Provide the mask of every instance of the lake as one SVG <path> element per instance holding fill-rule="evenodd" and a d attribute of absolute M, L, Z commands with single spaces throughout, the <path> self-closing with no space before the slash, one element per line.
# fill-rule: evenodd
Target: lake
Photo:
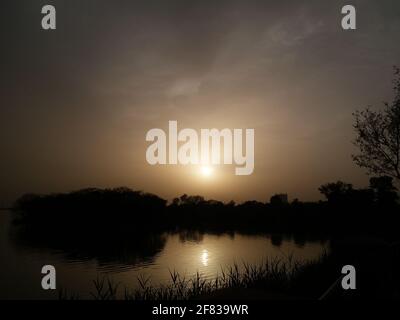
<path fill-rule="evenodd" d="M 207 279 L 213 279 L 222 269 L 228 268 L 236 263 L 241 267 L 243 262 L 250 264 L 258 264 L 267 259 L 278 259 L 302 262 L 318 258 L 325 250 L 329 252 L 329 241 L 308 241 L 303 238 L 286 236 L 262 234 L 250 235 L 235 233 L 214 234 L 189 231 L 154 235 L 145 239 L 133 237 L 131 243 L 126 244 L 116 243 L 112 241 L 99 241 L 83 246 L 76 245 L 66 246 L 57 245 L 53 240 L 44 238 L 37 242 L 19 238 L 14 231 L 18 228 L 11 225 L 11 212 L 0 211 L 0 299 L 58 299 L 58 290 L 63 287 L 70 293 L 78 294 L 82 298 L 89 297 L 90 292 L 94 290 L 93 281 L 99 276 L 106 275 L 119 284 L 121 289 L 128 288 L 133 289 L 138 287 L 138 276 L 150 277 L 152 286 L 169 283 L 171 270 L 189 278 L 198 272 Z M 48 264 L 55 266 L 57 273 L 57 290 L 47 291 L 41 289 L 41 267 Z"/>

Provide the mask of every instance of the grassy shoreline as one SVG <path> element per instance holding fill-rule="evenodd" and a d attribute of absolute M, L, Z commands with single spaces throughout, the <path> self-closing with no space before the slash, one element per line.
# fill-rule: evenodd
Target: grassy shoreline
<path fill-rule="evenodd" d="M 260 299 L 319 299 L 326 290 L 336 280 L 330 257 L 326 252 L 317 259 L 301 263 L 293 261 L 291 257 L 284 261 L 280 259 L 267 260 L 258 265 L 252 265 L 242 262 L 242 269 L 239 264 L 234 264 L 230 267 L 221 269 L 214 279 L 208 280 L 198 273 L 189 279 L 175 271 L 170 271 L 170 282 L 159 286 L 152 286 L 151 279 L 141 276 L 137 277 L 139 288 L 135 289 L 123 288 L 121 284 L 115 282 L 107 276 L 99 277 L 93 281 L 94 290 L 90 292 L 90 298 L 96 300 L 124 300 L 147 301 L 161 301 L 225 299 L 239 299 L 243 298 L 247 300 Z M 79 295 L 61 290 L 59 296 L 60 300 L 80 299 Z"/>

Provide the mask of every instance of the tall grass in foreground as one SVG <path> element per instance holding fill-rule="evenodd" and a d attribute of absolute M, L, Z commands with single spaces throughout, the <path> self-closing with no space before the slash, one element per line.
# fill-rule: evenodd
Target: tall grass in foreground
<path fill-rule="evenodd" d="M 316 273 L 325 268 L 328 257 L 325 252 L 319 259 L 312 261 L 302 263 L 296 262 L 290 257 L 285 261 L 280 259 L 268 260 L 258 265 L 251 265 L 243 262 L 242 268 L 236 263 L 226 269 L 222 268 L 213 280 L 207 280 L 198 273 L 193 277 L 187 278 L 174 271 L 170 271 L 170 283 L 156 287 L 151 284 L 150 277 L 145 277 L 141 275 L 137 278 L 140 288 L 134 289 L 125 288 L 122 293 L 119 291 L 120 283 L 116 284 L 106 276 L 100 277 L 93 281 L 94 289 L 90 294 L 93 299 L 98 300 L 114 300 L 118 299 L 133 300 L 187 300 L 199 298 L 199 297 L 206 298 L 215 292 L 222 289 L 228 289 L 251 288 L 263 290 L 270 292 L 277 292 L 289 296 L 299 294 L 304 294 L 304 290 L 310 289 L 310 282 L 316 282 Z M 60 295 L 60 299 L 75 299 L 79 296 L 70 296 L 64 291 Z M 321 271 L 321 276 L 325 273 Z"/>

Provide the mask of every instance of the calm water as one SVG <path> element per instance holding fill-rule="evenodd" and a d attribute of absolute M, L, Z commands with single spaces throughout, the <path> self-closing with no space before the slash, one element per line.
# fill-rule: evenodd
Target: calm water
<path fill-rule="evenodd" d="M 238 233 L 217 235 L 192 232 L 176 234 L 164 234 L 146 240 L 145 246 L 141 244 L 126 247 L 116 246 L 98 247 L 82 253 L 78 250 L 63 250 L 19 241 L 10 235 L 10 212 L 0 212 L 0 299 L 10 298 L 27 299 L 58 298 L 58 293 L 54 291 L 45 291 L 41 289 L 41 267 L 46 264 L 55 265 L 57 272 L 57 288 L 65 288 L 72 293 L 79 293 L 80 297 L 86 297 L 93 288 L 92 281 L 99 275 L 107 275 L 114 280 L 121 283 L 121 288 L 127 287 L 134 288 L 138 286 L 137 277 L 141 275 L 151 277 L 151 283 L 155 286 L 169 281 L 169 270 L 175 270 L 187 277 L 195 275 L 197 271 L 205 277 L 211 279 L 221 271 L 221 267 L 226 268 L 236 262 L 240 265 L 243 261 L 252 264 L 257 264 L 266 259 L 280 258 L 285 260 L 288 256 L 292 255 L 295 261 L 303 261 L 317 258 L 324 250 L 328 250 L 329 244 L 321 241 L 309 242 L 267 235 L 243 235 Z"/>

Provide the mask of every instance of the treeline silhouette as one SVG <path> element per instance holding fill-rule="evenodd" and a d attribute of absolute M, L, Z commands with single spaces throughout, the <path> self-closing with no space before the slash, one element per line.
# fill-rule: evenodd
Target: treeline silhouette
<path fill-rule="evenodd" d="M 44 227 L 48 232 L 52 230 L 57 233 L 63 230 L 74 233 L 81 231 L 86 233 L 101 232 L 113 232 L 134 231 L 140 233 L 165 231 L 194 230 L 221 232 L 237 231 L 254 233 L 259 232 L 303 233 L 327 235 L 341 233 L 355 234 L 364 233 L 368 234 L 375 233 L 393 237 L 398 233 L 397 226 L 400 214 L 397 191 L 393 184 L 392 178 L 384 176 L 370 179 L 370 187 L 362 189 L 356 189 L 350 184 L 339 181 L 323 185 L 318 189 L 326 197 L 326 201 L 312 202 L 302 202 L 297 199 L 288 203 L 286 195 L 274 195 L 269 202 L 249 201 L 238 204 L 232 201 L 228 203 L 214 200 L 207 200 L 200 196 L 192 196 L 184 195 L 175 199 L 170 203 L 156 195 L 132 190 L 125 187 L 110 189 L 91 188 L 63 194 L 37 195 L 30 194 L 20 197 L 14 205 L 15 223 L 27 226 Z"/>

